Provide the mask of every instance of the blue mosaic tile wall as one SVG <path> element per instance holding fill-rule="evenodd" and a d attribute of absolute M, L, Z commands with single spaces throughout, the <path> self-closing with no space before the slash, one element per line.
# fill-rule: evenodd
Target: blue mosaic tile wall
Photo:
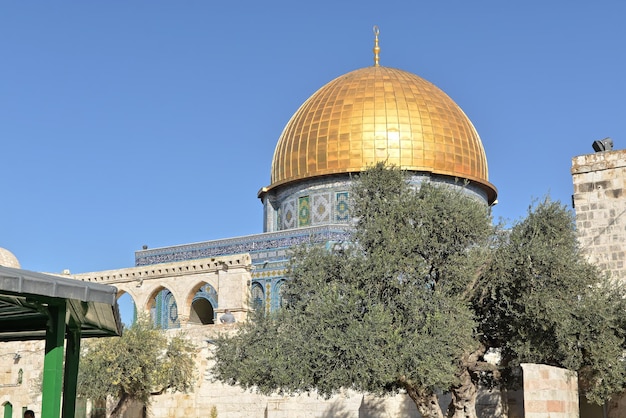
<path fill-rule="evenodd" d="M 346 224 L 351 223 L 350 206 L 350 193 L 352 178 L 349 174 L 308 179 L 283 186 L 270 191 L 269 201 L 274 202 L 266 208 L 265 228 L 269 231 L 284 230 L 307 226 Z M 417 187 L 425 182 L 429 182 L 462 188 L 465 193 L 487 203 L 487 197 L 485 191 L 474 183 L 469 183 L 445 176 L 440 176 L 423 172 L 415 172 L 410 175 L 410 182 Z"/>
<path fill-rule="evenodd" d="M 164 329 L 180 328 L 180 319 L 178 315 L 178 309 L 176 301 L 172 293 L 166 289 L 158 293 L 156 298 L 155 305 L 152 309 L 151 314 L 152 312 L 153 320 L 156 325 Z"/>
<path fill-rule="evenodd" d="M 328 184 L 316 184 L 310 187 L 299 190 L 284 197 L 276 210 L 277 229 L 282 230 L 314 225 L 337 224 L 348 224 L 351 220 L 349 213 L 349 192 L 345 190 L 348 185 L 344 182 L 332 182 Z"/>
<path fill-rule="evenodd" d="M 298 227 L 311 226 L 311 216 L 310 196 L 302 196 L 298 198 Z"/>
<path fill-rule="evenodd" d="M 252 235 L 241 237 L 153 249 L 135 251 L 135 265 L 140 266 L 221 256 L 245 253 L 250 253 L 253 265 L 259 261 L 268 261 L 287 260 L 288 255 L 286 250 L 292 247 L 306 243 L 323 243 L 329 241 L 344 241 L 349 239 L 351 227 L 338 225 L 321 226 Z"/>
<path fill-rule="evenodd" d="M 202 258 L 224 256 L 243 253 L 249 253 L 253 264 L 252 283 L 254 302 L 261 304 L 269 311 L 276 309 L 281 305 L 280 287 L 285 278 L 286 267 L 289 255 L 289 249 L 295 246 L 308 243 L 324 243 L 349 240 L 351 230 L 348 226 L 334 225 L 321 226 L 295 229 L 291 230 L 259 234 L 242 237 L 154 249 L 140 250 L 135 253 L 135 266 L 143 266 L 161 263 L 190 260 Z M 210 300 L 215 309 L 217 306 L 217 293 L 212 289 L 208 289 Z M 162 307 L 158 312 L 168 312 Z"/>
<path fill-rule="evenodd" d="M 335 207 L 336 221 L 341 222 L 347 222 L 350 220 L 349 201 L 349 192 L 337 192 L 336 195 L 336 203 Z"/>
<path fill-rule="evenodd" d="M 270 232 L 312 226 L 348 224 L 351 219 L 346 215 L 337 216 L 336 210 L 336 192 L 342 192 L 347 194 L 351 186 L 351 176 L 342 174 L 334 176 L 309 179 L 275 188 L 264 198 L 264 227 L 266 232 Z"/>

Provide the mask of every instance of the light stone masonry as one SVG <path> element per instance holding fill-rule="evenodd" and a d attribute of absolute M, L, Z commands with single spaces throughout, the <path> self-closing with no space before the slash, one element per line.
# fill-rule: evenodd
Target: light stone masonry
<path fill-rule="evenodd" d="M 183 326 L 192 318 L 192 302 L 198 290 L 206 284 L 211 285 L 216 291 L 219 298 L 219 305 L 215 307 L 216 317 L 220 315 L 225 309 L 229 309 L 235 316 L 237 321 L 245 320 L 249 311 L 250 287 L 252 265 L 249 253 L 161 264 L 71 275 L 78 280 L 97 282 L 117 287 L 119 291 L 118 297 L 125 293 L 132 297 L 138 312 L 149 312 L 156 296 L 161 290 L 166 289 L 172 293 L 177 303 L 178 311 Z"/>
<path fill-rule="evenodd" d="M 576 222 L 582 249 L 592 263 L 596 264 L 602 271 L 610 272 L 611 277 L 622 280 L 626 278 L 626 150 L 617 150 L 584 155 L 574 157 L 572 161 L 572 173 L 574 189 L 573 202 L 576 214 Z"/>
<path fill-rule="evenodd" d="M 574 191 L 572 199 L 576 214 L 576 222 L 581 249 L 587 256 L 589 261 L 595 264 L 604 272 L 609 273 L 611 277 L 621 281 L 626 280 L 626 207 L 626 150 L 615 150 L 577 156 L 572 159 L 572 172 Z M 626 416 L 626 392 L 618 396 L 614 396 L 608 404 L 608 418 L 618 418 Z"/>
<path fill-rule="evenodd" d="M 571 371 L 551 366 L 536 364 L 522 364 L 523 376 L 524 418 L 579 418 L 578 382 L 577 374 Z"/>

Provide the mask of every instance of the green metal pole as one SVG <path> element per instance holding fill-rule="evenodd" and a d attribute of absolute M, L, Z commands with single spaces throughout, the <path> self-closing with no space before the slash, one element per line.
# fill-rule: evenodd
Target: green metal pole
<path fill-rule="evenodd" d="M 64 300 L 60 305 L 48 306 L 49 317 L 46 333 L 43 378 L 42 408 L 41 415 L 42 418 L 60 418 L 60 412 L 61 399 L 63 375 L 63 363 L 65 327 L 66 304 Z"/>
<path fill-rule="evenodd" d="M 80 326 L 69 329 L 67 339 L 65 359 L 65 370 L 63 386 L 62 418 L 75 418 L 77 384 L 81 336 L 81 331 Z"/>

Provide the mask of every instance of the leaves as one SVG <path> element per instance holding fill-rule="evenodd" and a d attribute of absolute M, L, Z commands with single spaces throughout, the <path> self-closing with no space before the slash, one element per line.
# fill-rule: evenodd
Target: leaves
<path fill-rule="evenodd" d="M 79 395 L 92 399 L 102 399 L 108 396 L 134 399 L 148 404 L 150 395 L 161 393 L 167 389 L 186 392 L 192 388 L 195 350 L 192 344 L 182 335 L 168 337 L 164 332 L 153 325 L 149 318 L 145 317 L 139 319 L 119 337 L 104 338 L 91 341 L 84 345 L 80 364 L 78 389 Z"/>
<path fill-rule="evenodd" d="M 581 255 L 577 241 L 573 216 L 562 204 L 546 200 L 530 209 L 527 217 L 513 227 L 508 235 L 503 236 L 494 253 L 493 263 L 484 278 L 482 295 L 475 300 L 475 309 L 482 317 L 480 330 L 492 346 L 501 350 L 503 363 L 514 369 L 521 362 L 543 363 L 579 371 L 588 399 L 601 402 L 624 387 L 626 371 L 621 360 L 624 344 L 624 328 L 620 318 L 624 308 L 623 289 L 609 281 Z"/>
<path fill-rule="evenodd" d="M 402 171 L 378 165 L 363 173 L 353 187 L 354 215 L 358 219 L 352 243 L 330 250 L 320 247 L 302 247 L 294 251 L 289 271 L 290 280 L 283 286 L 284 308 L 272 314 L 256 316 L 233 337 L 223 337 L 217 341 L 214 374 L 219 380 L 268 393 L 276 392 L 297 393 L 315 390 L 326 396 L 346 388 L 382 394 L 409 388 L 427 399 L 437 391 L 444 391 L 457 382 L 460 357 L 475 349 L 474 331 L 475 325 L 466 291 L 476 279 L 477 269 L 483 257 L 478 249 L 484 247 L 492 229 L 486 206 L 461 191 L 425 184 L 418 188 L 408 185 Z"/>
<path fill-rule="evenodd" d="M 431 403 L 436 393 L 453 390 L 455 400 L 473 406 L 472 394 L 479 380 L 489 379 L 491 384 L 513 385 L 516 368 L 521 362 L 537 362 L 578 370 L 582 386 L 590 400 L 599 402 L 625 387 L 626 375 L 622 354 L 625 347 L 624 290 L 612 283 L 584 259 L 578 247 L 573 216 L 562 204 L 547 200 L 529 209 L 528 216 L 506 232 L 492 226 L 487 206 L 462 188 L 438 184 L 409 184 L 401 171 L 378 164 L 360 175 L 351 191 L 355 230 L 350 244 L 337 245 L 332 248 L 304 247 L 294 250 L 289 271 L 290 280 L 283 286 L 284 308 L 267 316 L 259 313 L 241 327 L 236 335 L 219 338 L 216 345 L 214 375 L 218 380 L 267 393 L 297 393 L 315 390 L 326 396 L 346 388 L 383 394 L 405 389 L 423 414 L 437 414 L 423 406 Z M 483 354 L 496 351 L 502 356 L 499 369 L 486 362 Z"/>

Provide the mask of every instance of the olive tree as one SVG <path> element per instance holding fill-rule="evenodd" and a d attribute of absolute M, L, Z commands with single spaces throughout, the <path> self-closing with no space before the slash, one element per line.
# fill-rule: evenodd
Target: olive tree
<path fill-rule="evenodd" d="M 417 189 L 408 184 L 402 172 L 379 165 L 362 174 L 352 190 L 354 216 L 357 220 L 351 244 L 335 245 L 331 251 L 318 247 L 299 248 L 294 253 L 289 271 L 290 278 L 283 290 L 284 307 L 274 314 L 257 317 L 243 326 L 235 337 L 223 337 L 217 344 L 215 374 L 220 380 L 269 393 L 279 391 L 290 393 L 315 390 L 328 396 L 343 388 L 382 394 L 406 391 L 424 417 L 442 417 L 437 395 L 459 382 L 460 361 L 478 348 L 474 333 L 476 326 L 468 297 L 484 259 L 486 243 L 491 234 L 492 228 L 487 207 L 460 188 L 438 187 L 426 184 Z"/>
<path fill-rule="evenodd" d="M 401 171 L 378 164 L 360 175 L 352 190 L 355 227 L 351 241 L 325 247 L 312 246 L 295 249 L 283 291 L 284 307 L 271 314 L 258 313 L 234 335 L 221 337 L 216 343 L 214 375 L 221 381 L 266 393 L 297 393 L 315 391 L 327 397 L 345 388 L 377 394 L 408 393 L 423 417 L 444 417 L 438 395 L 449 392 L 452 399 L 445 415 L 456 418 L 476 418 L 476 394 L 481 384 L 502 387 L 514 386 L 517 367 L 521 362 L 541 362 L 577 370 L 590 400 L 600 401 L 624 387 L 625 371 L 621 357 L 624 347 L 623 292 L 611 283 L 583 258 L 578 247 L 572 215 L 560 204 L 546 201 L 530 208 L 528 216 L 506 231 L 493 227 L 488 207 L 461 187 L 428 184 L 410 185 Z M 496 365 L 484 359 L 487 352 L 499 352 L 502 360 Z"/>
<path fill-rule="evenodd" d="M 94 400 L 102 400 L 110 397 L 118 401 L 112 412 L 111 417 L 120 417 L 133 401 L 138 401 L 148 405 L 152 396 L 161 394 L 168 390 L 185 392 L 191 390 L 194 380 L 194 367 L 195 348 L 183 335 L 167 336 L 164 331 L 155 327 L 148 317 L 140 317 L 136 322 L 124 331 L 122 336 L 98 339 L 84 345 L 81 355 L 78 382 L 78 395 Z"/>

